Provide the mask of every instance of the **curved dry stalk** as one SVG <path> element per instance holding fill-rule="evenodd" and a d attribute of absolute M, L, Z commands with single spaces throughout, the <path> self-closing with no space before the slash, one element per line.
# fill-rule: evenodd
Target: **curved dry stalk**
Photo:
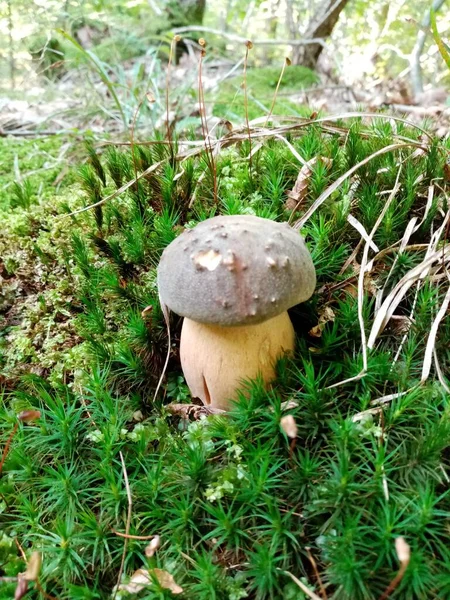
<path fill-rule="evenodd" d="M 305 119 L 302 126 L 306 126 L 312 124 L 322 123 L 345 119 L 362 117 L 371 119 L 378 118 L 388 120 L 392 120 L 403 123 L 416 129 L 426 136 L 430 141 L 434 141 L 432 135 L 422 128 L 410 120 L 400 117 L 391 115 L 372 113 L 358 112 L 350 112 L 312 119 Z M 278 116 L 275 118 L 282 120 L 289 120 L 291 121 L 296 119 L 296 117 L 284 116 Z M 252 124 L 256 124 L 264 122 L 265 117 L 261 117 L 252 121 Z M 419 146 L 423 145 L 422 143 L 414 142 Z M 401 136 L 397 136 L 399 140 Z"/>
<path fill-rule="evenodd" d="M 201 142 L 191 149 L 180 152 L 173 157 L 175 161 L 181 161 L 198 156 L 208 150 L 212 153 L 249 138 L 246 126 L 241 131 L 237 130 L 228 133 L 218 140 L 208 140 L 210 148 L 205 148 L 205 142 Z M 405 147 L 423 147 L 423 143 L 411 140 L 405 142 L 393 144 L 378 151 L 356 165 L 333 184 L 318 198 L 307 214 L 303 216 L 300 222 L 300 227 L 315 211 L 341 184 L 344 180 L 362 166 L 377 156 Z M 102 205 L 121 194 L 137 183 L 141 179 L 146 177 L 166 163 L 169 159 L 164 159 L 152 165 L 140 174 L 109 195 L 97 202 L 66 214 L 55 216 L 56 219 L 65 218 L 82 213 Z M 302 120 L 299 124 L 299 119 L 295 118 L 296 125 L 267 129 L 255 129 L 252 133 L 252 140 L 277 137 L 287 143 L 282 135 L 301 129 L 310 124 L 320 124 L 335 117 L 312 120 Z M 332 128 L 322 125 L 323 130 L 343 135 L 347 133 L 346 128 Z M 349 113 L 339 117 L 350 116 L 364 116 L 364 113 Z M 296 152 L 295 157 L 302 163 L 304 159 Z M 123 141 L 122 145 L 130 145 Z"/>
<path fill-rule="evenodd" d="M 445 316 L 450 303 L 450 285 L 440 308 L 432 324 L 427 341 L 421 377 L 421 383 L 424 383 L 428 378 L 430 373 L 433 360 L 433 354 L 435 351 L 435 345 L 438 328 L 440 323 Z"/>
<path fill-rule="evenodd" d="M 353 377 L 333 384 L 324 389 L 332 389 L 353 381 L 357 381 L 366 375 L 368 367 L 368 347 L 365 328 L 363 312 L 364 294 L 364 282 L 365 274 L 371 270 L 371 265 L 373 265 L 373 261 L 368 264 L 368 254 L 371 247 L 373 238 L 386 213 L 395 197 L 400 187 L 399 181 L 401 172 L 401 166 L 398 170 L 394 187 L 391 191 L 389 197 L 386 202 L 371 231 L 367 236 L 361 261 L 358 279 L 358 320 L 360 328 L 362 354 L 363 362 L 363 367 L 360 373 Z"/>
<path fill-rule="evenodd" d="M 450 248 L 443 247 L 442 252 L 436 249 L 440 238 L 450 218 L 450 211 L 448 211 L 440 228 L 434 232 L 428 245 L 426 254 L 422 262 L 407 272 L 391 291 L 382 304 L 376 314 L 369 337 L 368 346 L 369 349 L 373 348 L 376 340 L 392 316 L 395 310 L 408 291 L 415 283 L 424 279 L 429 273 L 435 261 L 444 266 L 450 258 Z"/>
<path fill-rule="evenodd" d="M 264 123 L 264 127 L 266 127 L 267 123 L 271 116 L 273 112 L 278 94 L 279 89 L 285 70 L 287 66 L 290 66 L 291 62 L 289 58 L 286 57 L 277 83 L 272 102 L 269 112 Z"/>
<path fill-rule="evenodd" d="M 407 292 L 415 282 L 424 278 L 428 273 L 431 266 L 438 260 L 442 259 L 442 253 L 438 252 L 434 252 L 431 256 L 409 271 L 397 284 L 386 298 L 375 317 L 369 337 L 368 344 L 369 349 L 373 348 L 376 340 L 387 324 L 398 305 L 402 300 Z M 450 256 L 450 251 L 446 251 L 446 261 Z"/>
<path fill-rule="evenodd" d="M 400 567 L 397 574 L 394 578 L 389 584 L 386 589 L 383 593 L 379 598 L 379 600 L 386 600 L 390 595 L 397 587 L 401 581 L 405 573 L 410 561 L 410 547 L 407 543 L 403 537 L 396 537 L 395 542 L 396 552 L 400 563 Z"/>
<path fill-rule="evenodd" d="M 445 380 L 443 375 L 435 348 L 433 348 L 433 357 L 437 376 L 439 381 L 446 392 L 448 394 L 450 394 L 450 388 L 447 384 Z"/>

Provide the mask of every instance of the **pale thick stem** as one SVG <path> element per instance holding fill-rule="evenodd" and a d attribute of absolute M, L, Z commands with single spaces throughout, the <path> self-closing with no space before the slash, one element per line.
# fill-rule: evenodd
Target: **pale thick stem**
<path fill-rule="evenodd" d="M 186 380 L 193 396 L 201 399 L 204 404 L 215 408 L 228 409 L 231 401 L 235 399 L 243 381 L 261 376 L 267 385 L 275 378 L 275 361 L 285 353 L 293 352 L 295 340 L 294 328 L 286 311 L 276 317 L 257 325 L 232 327 L 203 324 L 184 318 L 180 344 L 181 363 Z"/>

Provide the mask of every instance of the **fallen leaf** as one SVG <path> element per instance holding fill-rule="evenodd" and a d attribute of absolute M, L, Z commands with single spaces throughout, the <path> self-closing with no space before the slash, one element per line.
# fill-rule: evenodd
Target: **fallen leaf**
<path fill-rule="evenodd" d="M 207 416 L 215 414 L 225 414 L 225 410 L 217 408 L 210 406 L 200 406 L 196 404 L 189 403 L 173 403 L 166 405 L 166 409 L 173 415 L 179 416 L 184 419 L 188 419 L 192 417 L 194 420 L 198 420 L 204 416 Z"/>
<path fill-rule="evenodd" d="M 388 323 L 390 331 L 394 334 L 402 335 L 406 333 L 411 329 L 412 321 L 410 317 L 403 315 L 392 315 Z"/>
<path fill-rule="evenodd" d="M 152 583 L 151 577 L 148 570 L 142 569 L 138 569 L 134 573 L 130 579 L 129 583 L 125 584 L 120 584 L 118 589 L 121 590 L 126 591 L 132 594 L 137 594 L 148 586 Z"/>
<path fill-rule="evenodd" d="M 120 584 L 118 589 L 121 590 L 126 591 L 132 594 L 136 594 L 153 584 L 153 577 L 157 580 L 161 587 L 165 589 L 169 589 L 173 594 L 179 594 L 183 592 L 183 588 L 176 583 L 172 575 L 166 571 L 156 568 L 148 570 L 146 569 L 138 569 L 132 576 L 128 584 Z"/>
<path fill-rule="evenodd" d="M 160 546 L 161 542 L 161 539 L 159 535 L 156 535 L 145 548 L 145 555 L 148 557 L 152 557 L 156 552 Z"/>
<path fill-rule="evenodd" d="M 323 162 L 328 167 L 330 167 L 332 163 L 331 159 L 324 157 L 314 157 L 305 164 L 302 167 L 299 173 L 293 189 L 287 193 L 288 199 L 285 203 L 285 207 L 287 210 L 294 211 L 300 207 L 308 192 L 309 184 L 313 171 L 314 165 L 319 161 Z"/>
<path fill-rule="evenodd" d="M 40 552 L 35 551 L 32 554 L 27 564 L 27 568 L 24 574 L 23 573 L 23 578 L 29 581 L 36 581 L 39 575 L 42 563 L 42 556 Z"/>
<path fill-rule="evenodd" d="M 294 439 L 297 437 L 298 429 L 294 417 L 291 415 L 287 415 L 282 417 L 280 421 L 280 425 L 283 430 L 289 438 Z"/>
<path fill-rule="evenodd" d="M 332 310 L 330 306 L 325 306 L 319 313 L 318 324 L 309 330 L 311 331 L 307 332 L 313 337 L 320 338 L 323 330 L 328 322 L 334 322 L 335 318 L 335 314 L 333 310 Z"/>
<path fill-rule="evenodd" d="M 18 420 L 24 422 L 30 422 L 39 419 L 41 415 L 41 412 L 36 410 L 27 410 L 20 412 L 17 416 Z"/>
<path fill-rule="evenodd" d="M 395 539 L 395 545 L 397 556 L 400 562 L 400 563 L 404 563 L 408 564 L 410 559 L 410 546 L 403 537 L 400 536 Z"/>
<path fill-rule="evenodd" d="M 151 571 L 156 577 L 159 583 L 163 588 L 168 589 L 174 594 L 179 594 L 183 592 L 183 588 L 176 583 L 172 575 L 166 571 L 156 568 Z"/>

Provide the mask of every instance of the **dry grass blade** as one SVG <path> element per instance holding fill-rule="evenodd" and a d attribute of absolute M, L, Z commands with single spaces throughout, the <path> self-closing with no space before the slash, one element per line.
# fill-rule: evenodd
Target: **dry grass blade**
<path fill-rule="evenodd" d="M 360 267 L 360 271 L 358 281 L 358 318 L 360 326 L 363 361 L 363 371 L 367 373 L 367 345 L 363 314 L 364 292 L 364 279 L 367 269 L 368 255 L 371 241 L 396 195 L 400 187 L 399 180 L 401 171 L 401 167 L 398 171 L 394 187 L 389 196 L 369 235 L 368 239 L 365 245 Z"/>
<path fill-rule="evenodd" d="M 378 253 L 380 251 L 379 249 L 370 237 L 363 225 L 352 215 L 350 213 L 347 218 L 348 223 L 357 230 L 363 239 L 370 247 L 374 251 Z"/>
<path fill-rule="evenodd" d="M 396 285 L 386 298 L 376 315 L 369 337 L 368 344 L 369 349 L 373 348 L 377 338 L 383 330 L 389 320 L 397 307 L 414 283 L 425 278 L 428 274 L 430 269 L 435 262 L 447 262 L 450 257 L 450 248 L 442 252 L 434 252 L 426 258 L 418 265 L 409 271 Z"/>
<path fill-rule="evenodd" d="M 296 222 L 294 226 L 295 229 L 300 230 L 321 205 L 341 186 L 343 182 L 360 168 L 375 158 L 379 156 L 399 149 L 411 147 L 412 143 L 396 143 L 385 147 L 373 153 L 355 165 L 340 177 L 332 184 L 320 195 L 303 216 L 303 217 Z"/>
<path fill-rule="evenodd" d="M 314 124 L 318 124 L 327 123 L 335 121 L 353 118 L 358 118 L 381 119 L 403 123 L 419 131 L 431 141 L 433 141 L 432 135 L 412 121 L 401 117 L 391 115 L 376 113 L 353 112 L 349 112 L 313 119 L 302 119 L 302 127 Z M 298 117 L 288 116 L 278 116 L 275 119 L 285 121 L 298 121 Z M 265 122 L 266 117 L 260 117 L 251 121 L 254 124 L 260 124 Z M 413 146 L 423 146 L 423 144 L 414 140 L 409 140 Z M 406 139 L 401 136 L 395 136 L 399 139 Z"/>
<path fill-rule="evenodd" d="M 360 380 L 364 377 L 366 372 L 363 370 L 355 376 L 346 379 L 330 385 L 325 387 L 326 390 L 333 389 L 337 387 L 339 387 L 348 383 Z"/>
<path fill-rule="evenodd" d="M 405 391 L 391 394 L 383 396 L 379 398 L 373 400 L 369 403 L 373 406 L 381 406 L 388 403 L 393 400 L 404 396 L 416 389 L 421 384 L 419 384 Z"/>
<path fill-rule="evenodd" d="M 386 202 L 371 231 L 367 238 L 361 261 L 358 279 L 358 320 L 360 328 L 362 356 L 363 360 L 363 367 L 361 372 L 354 377 L 344 380 L 327 387 L 326 389 L 330 389 L 361 379 L 367 373 L 368 363 L 368 346 L 366 336 L 363 312 L 364 294 L 364 282 L 366 272 L 370 271 L 373 261 L 368 265 L 368 255 L 373 238 L 386 213 L 395 197 L 400 187 L 399 180 L 401 172 L 401 166 L 398 170 L 394 187 L 390 193 L 389 197 Z"/>
<path fill-rule="evenodd" d="M 170 356 L 171 348 L 171 340 L 170 323 L 169 310 L 167 306 L 163 302 L 159 295 L 159 300 L 162 311 L 167 329 L 168 342 L 168 346 L 166 358 L 158 383 L 155 390 L 153 398 L 153 403 L 156 399 L 159 391 L 163 381 L 167 368 Z"/>
<path fill-rule="evenodd" d="M 367 416 L 372 415 L 372 416 L 376 415 L 380 413 L 382 409 L 381 407 L 375 407 L 373 408 L 367 409 L 358 413 L 354 414 L 352 417 L 352 422 L 358 422 L 365 418 Z"/>
<path fill-rule="evenodd" d="M 323 600 L 328 600 L 328 597 L 317 567 L 317 564 L 311 552 L 310 548 L 306 547 L 305 549 L 307 553 L 315 574 L 317 581 L 318 582 Z"/>
<path fill-rule="evenodd" d="M 122 558 L 116 585 L 112 598 L 112 600 L 115 600 L 117 593 L 119 589 L 124 568 L 127 546 L 128 548 L 128 539 L 131 522 L 132 510 L 132 499 L 126 467 L 124 460 L 123 455 L 121 451 L 119 451 L 119 455 L 121 460 L 128 502 L 128 509 L 127 516 L 125 537 L 124 546 L 122 554 Z"/>
<path fill-rule="evenodd" d="M 278 139 L 284 143 L 289 149 L 293 155 L 302 165 L 306 165 L 307 161 L 302 157 L 288 140 L 282 135 L 277 133 L 273 133 L 272 136 Z"/>
<path fill-rule="evenodd" d="M 435 348 L 433 348 L 433 357 L 437 376 L 439 381 L 447 393 L 450 394 L 450 388 L 447 384 L 444 378 L 440 365 Z"/>
<path fill-rule="evenodd" d="M 142 541 L 151 540 L 155 538 L 155 535 L 150 535 L 144 536 L 127 534 L 112 530 L 113 533 L 119 537 L 125 538 L 128 539 L 140 540 Z"/>
<path fill-rule="evenodd" d="M 375 309 L 375 313 L 377 313 L 381 305 L 384 294 L 388 283 L 398 261 L 399 256 L 403 253 L 411 236 L 421 225 L 422 221 L 417 226 L 416 224 L 418 219 L 414 216 L 409 222 L 406 228 L 400 244 L 398 252 L 395 258 L 388 274 L 386 278 L 382 289 L 378 293 L 376 298 Z"/>
<path fill-rule="evenodd" d="M 391 372 L 397 362 L 407 338 L 409 331 L 409 327 L 405 332 L 402 338 L 399 346 L 392 362 L 391 368 Z M 417 303 L 418 295 L 420 288 L 421 282 L 418 280 L 417 284 L 413 302 L 410 313 L 408 318 L 410 323 L 414 322 L 413 321 L 413 316 Z"/>
<path fill-rule="evenodd" d="M 163 160 L 153 164 L 149 167 L 143 172 L 122 186 L 114 192 L 108 196 L 97 202 L 85 207 L 76 210 L 66 214 L 60 215 L 59 218 L 65 218 L 79 214 L 87 211 L 102 205 L 126 191 L 141 179 L 147 176 L 152 173 L 165 163 L 168 160 Z M 197 153 L 201 153 L 200 149 Z"/>
<path fill-rule="evenodd" d="M 433 359 L 433 353 L 435 349 L 435 345 L 438 328 L 447 311 L 450 301 L 450 285 L 441 306 L 431 327 L 426 346 L 422 371 L 421 378 L 422 383 L 426 381 L 429 376 Z"/>

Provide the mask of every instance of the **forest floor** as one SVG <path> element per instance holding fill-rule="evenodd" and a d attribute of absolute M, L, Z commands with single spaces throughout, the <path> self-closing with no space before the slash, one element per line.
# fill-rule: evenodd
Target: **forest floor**
<path fill-rule="evenodd" d="M 139 102 L 126 95 L 116 106 L 99 85 L 98 96 L 84 99 L 65 91 L 66 99 L 3 104 L 0 144 L 0 385 L 3 393 L 0 411 L 0 598 L 29 596 L 35 598 L 106 598 L 287 599 L 449 598 L 450 592 L 448 533 L 450 526 L 450 391 L 448 239 L 449 139 L 444 136 L 448 109 L 439 104 L 432 117 L 411 106 L 409 123 L 387 106 L 368 106 L 366 116 L 331 115 L 338 107 L 338 91 L 304 92 L 314 86 L 314 74 L 293 69 L 268 119 L 279 74 L 265 70 L 263 80 L 250 74 L 247 101 L 237 81 L 224 81 L 215 97 L 213 76 L 205 92 L 210 120 L 200 128 L 201 115 L 186 85 L 167 110 L 163 94 L 152 93 L 134 136 L 119 134 L 121 114 L 134 115 Z M 181 372 L 178 349 L 181 319 L 171 314 L 172 345 L 161 391 L 154 396 L 168 350 L 167 326 L 159 304 L 155 272 L 162 250 L 185 228 L 216 214 L 251 214 L 296 225 L 311 251 L 319 281 L 313 298 L 289 311 L 297 336 L 296 355 L 279 361 L 277 381 L 269 392 L 258 381 L 245 384 L 239 401 L 227 415 L 205 415 L 194 406 Z M 291 415 L 297 427 L 293 435 L 282 428 L 285 415 Z M 319 94 L 318 104 L 303 104 L 304 94 Z M 173 73 L 174 81 L 186 79 L 190 69 Z M 301 74 L 303 91 L 292 90 Z M 354 111 L 354 95 L 344 113 Z M 205 126 L 213 131 L 205 144 Z M 166 112 L 171 125 L 167 139 Z"/>

